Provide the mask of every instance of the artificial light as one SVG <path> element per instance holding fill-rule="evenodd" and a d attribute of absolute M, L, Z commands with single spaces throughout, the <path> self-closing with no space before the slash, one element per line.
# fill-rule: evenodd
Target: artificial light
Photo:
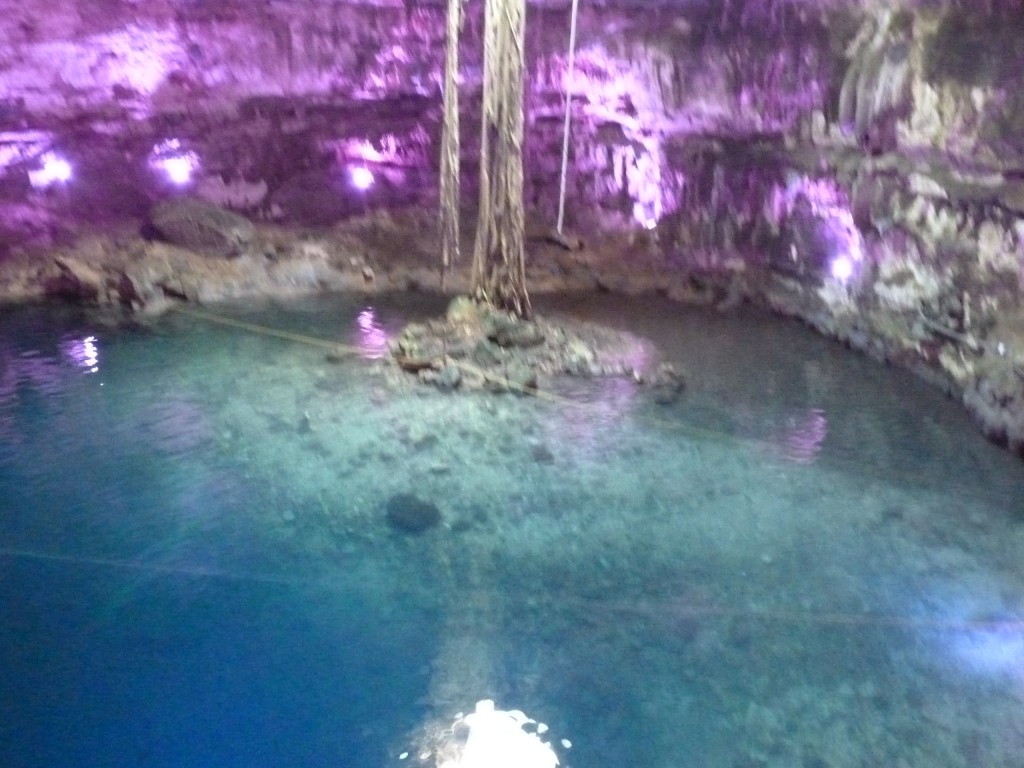
<path fill-rule="evenodd" d="M 41 157 L 42 167 L 29 173 L 30 184 L 35 188 L 45 188 L 57 183 L 64 183 L 70 180 L 73 174 L 72 167 L 67 160 L 53 153 L 46 153 Z"/>
<path fill-rule="evenodd" d="M 189 158 L 184 156 L 178 156 L 162 159 L 161 164 L 163 169 L 170 181 L 176 184 L 181 185 L 187 184 L 191 179 L 193 168 L 193 164 Z"/>
<path fill-rule="evenodd" d="M 419 764 L 429 764 L 433 768 L 554 768 L 559 765 L 558 757 L 553 747 L 540 737 L 548 731 L 546 725 L 531 719 L 519 710 L 498 710 L 490 699 L 477 702 L 474 712 L 465 715 L 459 714 L 452 725 L 442 731 L 442 738 L 430 742 L 418 751 Z M 565 750 L 572 746 L 568 739 L 561 739 L 561 745 Z M 411 755 L 405 751 L 398 758 L 404 760 Z"/>
<path fill-rule="evenodd" d="M 193 175 L 199 164 L 198 157 L 194 152 L 183 149 L 179 139 L 168 139 L 155 146 L 150 155 L 150 165 L 161 172 L 172 183 L 179 186 L 183 186 L 191 182 Z"/>
<path fill-rule="evenodd" d="M 831 265 L 831 271 L 833 278 L 841 282 L 845 282 L 851 278 L 853 274 L 854 268 L 853 260 L 849 256 L 842 255 L 834 259 Z"/>
<path fill-rule="evenodd" d="M 371 171 L 364 166 L 355 166 L 350 169 L 350 179 L 354 187 L 361 191 L 367 191 L 374 183 L 374 177 Z"/>

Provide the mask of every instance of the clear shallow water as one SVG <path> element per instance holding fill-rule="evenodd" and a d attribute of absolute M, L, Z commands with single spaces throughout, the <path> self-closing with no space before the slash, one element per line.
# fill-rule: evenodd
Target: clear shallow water
<path fill-rule="evenodd" d="M 339 298 L 221 310 L 236 319 L 355 344 L 362 353 L 331 364 L 322 349 L 176 315 L 145 328 L 110 329 L 72 310 L 7 309 L 0 316 L 0 637 L 0 765 L 284 766 L 391 765 L 423 722 L 447 718 L 486 696 L 543 720 L 574 745 L 562 760 L 576 766 L 1017 766 L 1024 757 L 1024 566 L 1024 465 L 982 441 L 957 407 L 915 380 L 838 349 L 798 326 L 755 315 L 710 317 L 653 301 L 550 299 L 541 308 L 600 319 L 648 336 L 689 376 L 690 389 L 677 406 L 659 407 L 622 380 L 551 383 L 554 392 L 587 402 L 585 409 L 511 396 L 449 396 L 396 383 L 377 358 L 405 318 L 441 310 L 429 296 L 366 301 Z M 445 523 L 422 536 L 399 535 L 385 524 L 385 504 L 398 493 L 412 493 L 439 506 Z"/>

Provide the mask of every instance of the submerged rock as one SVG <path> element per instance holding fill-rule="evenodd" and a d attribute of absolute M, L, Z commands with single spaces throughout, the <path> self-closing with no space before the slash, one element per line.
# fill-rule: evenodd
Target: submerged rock
<path fill-rule="evenodd" d="M 678 401 L 685 391 L 686 385 L 685 378 L 669 364 L 661 364 L 646 382 L 650 389 L 654 402 L 660 405 L 671 405 Z"/>
<path fill-rule="evenodd" d="M 541 345 L 546 340 L 543 332 L 535 322 L 496 315 L 491 320 L 492 326 L 486 337 L 503 348 L 529 348 Z"/>
<path fill-rule="evenodd" d="M 414 495 L 405 493 L 400 493 L 391 497 L 385 505 L 386 517 L 388 524 L 397 531 L 407 534 L 421 534 L 432 528 L 436 527 L 441 521 L 441 513 L 437 506 Z"/>

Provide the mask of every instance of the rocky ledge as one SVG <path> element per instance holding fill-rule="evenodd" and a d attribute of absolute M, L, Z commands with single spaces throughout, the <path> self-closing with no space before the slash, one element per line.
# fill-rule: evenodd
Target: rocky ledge
<path fill-rule="evenodd" d="M 990 438 L 1024 454 L 1024 310 L 1014 313 L 1008 301 L 996 312 L 982 299 L 988 287 L 973 284 L 964 270 L 955 281 L 935 272 L 913 249 L 890 249 L 876 258 L 874 268 L 851 281 L 787 272 L 776 265 L 721 257 L 703 264 L 697 256 L 682 261 L 673 249 L 658 244 L 658 232 L 609 232 L 583 241 L 550 238 L 541 226 L 528 231 L 528 284 L 532 293 L 596 290 L 634 295 L 656 293 L 721 312 L 747 300 L 802 319 L 821 332 L 874 357 L 913 370 L 964 403 Z M 136 231 L 85 235 L 72 245 L 0 260 L 0 301 L 68 299 L 133 314 L 158 314 L 177 302 L 205 303 L 255 296 L 284 296 L 330 291 L 442 290 L 435 217 L 421 208 L 374 212 L 322 230 L 299 230 L 252 223 L 226 211 L 191 201 L 155 212 L 148 237 Z M 446 317 L 407 328 L 395 345 L 395 360 L 401 367 L 434 386 L 530 390 L 541 377 L 557 373 L 630 376 L 648 383 L 655 399 L 672 400 L 681 390 L 683 379 L 671 370 L 637 372 L 620 352 L 635 341 L 597 328 L 555 326 L 541 318 L 520 324 L 464 300 L 453 302 Z M 443 291 L 453 294 L 468 292 L 468 271 L 463 264 L 445 276 Z"/>
<path fill-rule="evenodd" d="M 646 388 L 658 404 L 671 404 L 685 389 L 684 377 L 664 362 L 651 372 L 634 363 L 646 342 L 630 334 L 589 324 L 564 320 L 554 323 L 542 318 L 521 319 L 460 295 L 451 301 L 444 317 L 433 321 L 408 325 L 392 345 L 394 360 L 402 369 L 418 376 L 420 380 L 446 390 L 463 388 L 532 393 L 538 389 L 541 377 L 554 375 L 627 377 Z"/>

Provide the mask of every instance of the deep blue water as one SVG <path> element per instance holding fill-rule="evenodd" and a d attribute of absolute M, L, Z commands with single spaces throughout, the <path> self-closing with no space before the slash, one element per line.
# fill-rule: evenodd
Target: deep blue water
<path fill-rule="evenodd" d="M 436 616 L 431 604 L 392 606 L 384 616 L 342 568 L 308 568 L 264 550 L 247 512 L 266 501 L 232 458 L 212 449 L 201 405 L 173 399 L 174 354 L 187 354 L 192 342 L 139 330 L 101 331 L 75 311 L 5 311 L 0 332 L 0 602 L 4 616 L 0 628 L 0 764 L 7 766 L 323 766 L 379 764 L 389 739 L 414 725 L 426 681 L 422 655 L 429 652 Z M 84 349 L 97 334 L 106 339 L 95 373 Z"/>
<path fill-rule="evenodd" d="M 452 396 L 396 385 L 375 357 L 405 319 L 440 309 L 434 298 L 333 298 L 217 309 L 231 318 L 354 344 L 361 352 L 339 364 L 326 361 L 322 349 L 175 314 L 144 326 L 112 326 L 73 308 L 6 308 L 0 318 L 0 766 L 380 766 L 396 764 L 425 723 L 444 722 L 485 696 L 543 719 L 574 744 L 562 758 L 575 766 L 1013 766 L 1024 760 L 1024 574 L 1019 562 L 1024 466 L 978 437 L 956 405 L 908 377 L 837 348 L 800 327 L 754 314 L 713 318 L 655 302 L 547 301 L 547 309 L 594 317 L 644 333 L 689 374 L 689 391 L 677 405 L 659 409 L 626 381 L 551 382 L 552 391 L 588 402 L 584 410 L 545 400 L 491 395 Z M 439 505 L 445 525 L 420 536 L 400 535 L 383 520 L 387 499 L 411 491 Z"/>

